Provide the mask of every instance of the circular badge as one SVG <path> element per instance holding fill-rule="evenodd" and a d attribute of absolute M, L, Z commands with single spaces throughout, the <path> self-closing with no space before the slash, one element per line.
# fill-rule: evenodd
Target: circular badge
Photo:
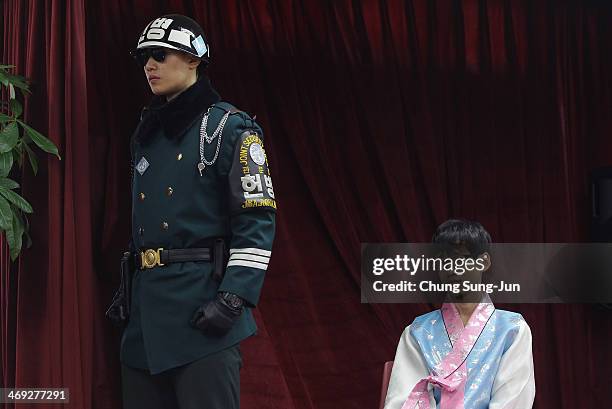
<path fill-rule="evenodd" d="M 252 143 L 250 146 L 249 150 L 249 154 L 252 159 L 256 164 L 262 166 L 265 162 L 265 155 L 264 151 L 262 147 L 259 143 Z"/>

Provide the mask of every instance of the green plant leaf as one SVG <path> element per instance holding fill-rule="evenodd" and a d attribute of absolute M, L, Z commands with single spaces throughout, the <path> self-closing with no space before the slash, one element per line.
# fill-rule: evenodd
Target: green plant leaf
<path fill-rule="evenodd" d="M 34 175 L 36 175 L 38 170 L 38 165 L 36 156 L 27 143 L 24 143 L 24 147 L 26 151 L 33 171 Z"/>
<path fill-rule="evenodd" d="M 14 213 L 13 216 L 12 230 L 13 240 L 13 245 L 9 245 L 10 250 L 10 254 L 12 261 L 16 260 L 22 248 L 23 240 L 24 226 L 19 213 Z M 7 236 L 8 239 L 8 233 Z"/>
<path fill-rule="evenodd" d="M 20 75 L 15 74 L 11 74 L 8 70 L 0 68 L 0 81 L 4 86 L 9 87 L 10 99 L 15 99 L 15 93 L 14 86 L 24 91 L 29 93 L 29 84 L 26 78 Z"/>
<path fill-rule="evenodd" d="M 5 70 L 10 69 L 16 67 L 13 65 L 0 65 L 0 70 Z"/>
<path fill-rule="evenodd" d="M 11 99 L 9 103 L 10 103 L 10 108 L 12 113 L 15 118 L 20 116 L 23 112 L 23 108 L 20 102 L 16 99 Z"/>
<path fill-rule="evenodd" d="M 29 85 L 26 79 L 23 77 L 19 75 L 10 75 L 8 79 L 9 79 L 10 84 L 11 83 L 16 87 L 24 91 L 29 93 Z"/>
<path fill-rule="evenodd" d="M 7 241 L 9 246 L 9 250 L 10 250 L 12 254 L 12 250 L 15 246 L 15 234 L 14 234 L 12 222 L 4 228 L 3 229 L 5 232 L 6 241 Z"/>
<path fill-rule="evenodd" d="M 13 162 L 17 162 L 19 167 L 22 167 L 22 156 L 21 149 L 18 149 L 19 144 L 17 144 L 15 148 L 11 151 L 13 156 Z"/>
<path fill-rule="evenodd" d="M 55 144 L 50 140 L 40 133 L 23 122 L 22 121 L 18 121 L 21 126 L 23 127 L 27 134 L 38 147 L 47 152 L 56 155 L 61 161 L 61 158 L 58 153 L 58 150 Z"/>
<path fill-rule="evenodd" d="M 18 141 L 19 131 L 16 123 L 12 122 L 4 127 L 0 132 L 0 153 L 3 153 L 11 151 Z"/>
<path fill-rule="evenodd" d="M 4 196 L 4 197 L 26 213 L 32 213 L 33 211 L 32 207 L 25 199 L 18 194 L 6 188 L 0 187 L 0 195 Z"/>
<path fill-rule="evenodd" d="M 22 219 L 24 227 L 25 243 L 26 248 L 30 248 L 32 244 L 31 236 L 29 234 L 29 226 L 30 228 L 28 217 L 26 214 L 22 214 L 23 219 Z"/>
<path fill-rule="evenodd" d="M 12 152 L 7 152 L 3 153 L 0 153 L 0 177 L 5 177 L 9 174 L 13 164 L 13 157 Z"/>
<path fill-rule="evenodd" d="M 19 188 L 19 184 L 11 179 L 3 177 L 0 177 L 0 187 L 8 189 L 14 189 Z"/>
<path fill-rule="evenodd" d="M 11 116 L 4 114 L 0 113 L 0 123 L 3 123 L 11 121 L 13 118 Z"/>
<path fill-rule="evenodd" d="M 13 215 L 12 210 L 9 204 L 9 202 L 2 197 L 0 197 L 0 229 L 5 230 L 12 227 L 12 221 Z"/>

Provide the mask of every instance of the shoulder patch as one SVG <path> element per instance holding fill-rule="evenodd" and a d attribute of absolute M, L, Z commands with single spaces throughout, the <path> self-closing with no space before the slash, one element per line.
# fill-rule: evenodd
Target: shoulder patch
<path fill-rule="evenodd" d="M 268 167 L 268 163 L 262 139 L 256 130 L 250 129 L 241 134 L 236 143 L 231 169 L 229 174 L 230 196 L 230 205 L 233 213 L 252 208 L 261 208 L 276 209 L 276 205 L 271 175 Z"/>

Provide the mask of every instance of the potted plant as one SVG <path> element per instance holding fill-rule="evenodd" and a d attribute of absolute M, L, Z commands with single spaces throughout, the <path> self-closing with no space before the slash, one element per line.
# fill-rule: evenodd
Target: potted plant
<path fill-rule="evenodd" d="M 0 230 L 4 232 L 10 251 L 10 256 L 13 261 L 17 258 L 22 248 L 25 234 L 26 247 L 31 246 L 31 240 L 28 234 L 28 223 L 27 214 L 33 212 L 32 206 L 17 192 L 20 187 L 19 183 L 11 178 L 11 171 L 16 163 L 21 170 L 26 162 L 26 156 L 34 174 L 38 171 L 37 159 L 33 150 L 34 145 L 46 152 L 55 155 L 61 160 L 56 145 L 46 137 L 25 123 L 21 118 L 23 111 L 23 106 L 20 100 L 29 92 L 29 84 L 24 77 L 10 73 L 11 65 L 0 65 L 0 87 L 4 91 L 0 107 Z"/>

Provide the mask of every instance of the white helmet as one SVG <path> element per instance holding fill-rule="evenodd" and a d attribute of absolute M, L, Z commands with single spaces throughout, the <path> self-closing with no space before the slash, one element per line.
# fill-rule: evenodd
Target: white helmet
<path fill-rule="evenodd" d="M 201 59 L 206 66 L 209 62 L 210 52 L 203 30 L 197 22 L 190 18 L 179 14 L 173 14 L 160 17 L 150 22 L 145 28 L 140 37 L 136 48 L 131 55 L 136 55 L 140 49 L 162 47 L 178 50 L 189 54 Z"/>

